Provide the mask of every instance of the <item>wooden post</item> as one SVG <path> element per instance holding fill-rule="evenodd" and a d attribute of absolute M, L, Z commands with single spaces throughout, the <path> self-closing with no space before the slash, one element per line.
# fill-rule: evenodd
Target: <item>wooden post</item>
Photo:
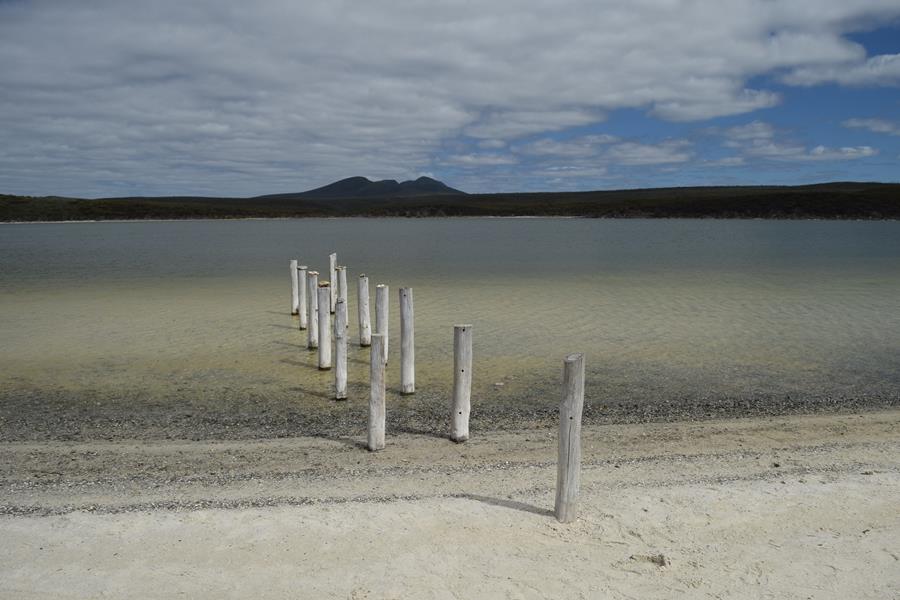
<path fill-rule="evenodd" d="M 453 396 L 451 410 L 451 417 L 450 438 L 455 442 L 463 442 L 469 439 L 469 420 L 471 405 L 472 362 L 473 357 L 472 342 L 473 337 L 471 324 L 454 325 L 454 367 Z"/>
<path fill-rule="evenodd" d="M 559 448 L 557 489 L 555 507 L 555 515 L 560 522 L 567 523 L 576 519 L 577 499 L 580 481 L 581 443 L 581 426 L 584 396 L 584 354 L 569 354 L 565 359 L 563 384 L 564 394 L 560 406 Z"/>
<path fill-rule="evenodd" d="M 360 346 L 366 347 L 371 345 L 371 331 L 369 301 L 369 284 L 368 277 L 364 274 L 360 274 L 358 281 L 358 313 Z"/>
<path fill-rule="evenodd" d="M 297 267 L 298 293 L 298 304 L 299 330 L 305 330 L 308 326 L 308 283 L 307 278 L 308 266 L 302 265 Z"/>
<path fill-rule="evenodd" d="M 319 273 L 316 271 L 307 271 L 307 278 L 308 302 L 308 329 L 307 327 L 308 340 L 307 349 L 317 349 L 319 345 L 318 326 L 318 318 L 319 308 L 317 291 L 318 287 L 318 277 Z"/>
<path fill-rule="evenodd" d="M 320 282 L 317 290 L 319 307 L 318 314 L 319 343 L 318 350 L 318 367 L 323 370 L 332 368 L 332 346 L 331 315 L 327 308 L 330 296 L 331 288 L 328 282 Z"/>
<path fill-rule="evenodd" d="M 337 266 L 337 300 L 346 302 L 348 301 L 347 278 L 346 266 Z"/>
<path fill-rule="evenodd" d="M 332 252 L 329 256 L 330 274 L 330 281 L 332 285 L 330 292 L 329 304 L 331 313 L 335 313 L 335 306 L 337 299 L 337 288 L 336 290 L 337 282 L 337 254 Z"/>
<path fill-rule="evenodd" d="M 367 446 L 370 451 L 376 451 L 385 448 L 385 364 L 382 358 L 384 354 L 383 346 L 385 339 L 383 335 L 377 333 L 372 335 L 372 341 L 370 357 L 370 393 L 368 427 Z"/>
<path fill-rule="evenodd" d="M 383 362 L 387 364 L 389 353 L 389 322 L 389 286 L 382 284 L 377 284 L 376 289 L 375 305 L 376 307 L 376 314 L 375 333 L 383 336 L 383 342 L 382 346 L 383 356 Z"/>
<path fill-rule="evenodd" d="M 298 294 L 298 260 L 292 258 L 289 263 L 291 276 L 291 314 L 298 314 L 299 301 Z"/>
<path fill-rule="evenodd" d="M 340 298 L 336 304 L 334 328 L 335 348 L 335 397 L 338 401 L 347 399 L 347 362 L 348 342 L 347 338 L 348 334 L 347 328 L 348 318 L 347 303 Z"/>
<path fill-rule="evenodd" d="M 415 355 L 414 332 L 414 313 L 413 292 L 412 288 L 400 288 L 399 292 L 400 306 L 401 348 L 401 394 L 411 394 L 415 392 Z"/>

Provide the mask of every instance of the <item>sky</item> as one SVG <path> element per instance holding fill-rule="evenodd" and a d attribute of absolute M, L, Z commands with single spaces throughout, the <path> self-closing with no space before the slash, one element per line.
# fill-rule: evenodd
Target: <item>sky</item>
<path fill-rule="evenodd" d="M 94 197 L 142 195 L 246 196 L 307 190 L 349 176 L 402 180 L 428 175 L 467 192 L 515 192 L 705 185 L 799 184 L 829 181 L 900 181 L 900 0 L 489 0 L 365 0 L 189 0 L 0 0 L 0 193 Z"/>

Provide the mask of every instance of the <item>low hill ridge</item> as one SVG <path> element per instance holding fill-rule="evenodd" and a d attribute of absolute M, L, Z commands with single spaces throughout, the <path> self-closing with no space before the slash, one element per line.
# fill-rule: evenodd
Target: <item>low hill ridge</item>
<path fill-rule="evenodd" d="M 258 198 L 273 199 L 300 198 L 316 199 L 383 198 L 391 198 L 440 195 L 465 195 L 465 192 L 452 188 L 441 182 L 432 178 L 423 176 L 416 179 L 399 182 L 392 179 L 373 181 L 361 176 L 357 176 L 343 179 L 327 185 L 304 192 L 261 196 Z"/>

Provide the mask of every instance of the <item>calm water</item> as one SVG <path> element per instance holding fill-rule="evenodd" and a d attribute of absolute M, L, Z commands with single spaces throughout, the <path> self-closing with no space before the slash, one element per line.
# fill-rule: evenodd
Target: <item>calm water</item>
<path fill-rule="evenodd" d="M 695 405 L 725 399 L 750 403 L 766 398 L 897 398 L 900 387 L 900 222 L 814 222 L 536 219 L 344 219 L 340 220 L 217 221 L 0 225 L 0 391 L 7 412 L 42 400 L 62 411 L 75 405 L 177 414 L 208 410 L 250 413 L 261 410 L 323 411 L 336 419 L 355 411 L 366 403 L 366 350 L 351 348 L 351 401 L 335 409 L 329 399 L 331 374 L 319 372 L 289 309 L 288 259 L 295 257 L 326 274 L 328 252 L 337 251 L 353 286 L 359 272 L 392 287 L 392 354 L 400 351 L 396 288 L 413 286 L 416 306 L 418 395 L 410 398 L 391 397 L 397 412 L 443 405 L 451 386 L 452 324 L 473 323 L 475 330 L 475 403 L 487 413 L 517 414 L 555 405 L 563 355 L 577 350 L 587 354 L 587 402 L 596 412 L 618 403 Z M 399 355 L 395 354 L 388 371 L 389 386 L 399 386 Z M 356 335 L 354 292 L 350 306 L 352 336 Z"/>

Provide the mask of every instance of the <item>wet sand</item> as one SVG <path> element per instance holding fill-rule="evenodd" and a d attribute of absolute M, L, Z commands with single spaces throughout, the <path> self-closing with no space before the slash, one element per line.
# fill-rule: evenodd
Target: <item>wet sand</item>
<path fill-rule="evenodd" d="M 852 415 L 826 415 L 659 424 L 585 427 L 581 517 L 573 525 L 560 525 L 551 516 L 555 478 L 555 430 L 486 432 L 459 446 L 434 435 L 391 435 L 383 453 L 366 453 L 359 437 L 226 441 L 12 442 L 0 446 L 0 595 L 21 598 L 168 598 L 173 597 L 472 598 L 670 598 L 680 595 L 699 598 L 890 598 L 900 594 L 900 515 L 900 411 L 892 410 Z"/>

